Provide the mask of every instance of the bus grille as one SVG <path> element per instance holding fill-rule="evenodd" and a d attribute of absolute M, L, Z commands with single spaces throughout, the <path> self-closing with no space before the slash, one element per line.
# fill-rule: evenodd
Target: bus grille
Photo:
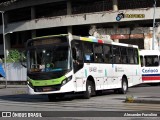
<path fill-rule="evenodd" d="M 40 86 L 36 87 L 38 86 L 34 87 L 34 91 L 37 92 L 43 92 L 56 91 L 60 90 L 61 86 L 62 85 L 56 85 L 52 86 Z"/>

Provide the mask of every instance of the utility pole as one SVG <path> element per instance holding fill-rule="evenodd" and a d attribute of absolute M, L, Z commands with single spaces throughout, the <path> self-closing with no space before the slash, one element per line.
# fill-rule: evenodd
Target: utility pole
<path fill-rule="evenodd" d="M 7 88 L 7 75 L 6 70 L 7 72 L 6 65 L 6 46 L 5 33 L 5 29 L 4 16 L 4 11 L 0 11 L 2 15 L 2 20 L 3 34 L 3 39 L 4 53 L 4 64 L 5 78 L 5 88 Z"/>
<path fill-rule="evenodd" d="M 155 38 L 155 14 L 156 4 L 156 0 L 154 0 L 154 6 L 153 4 L 154 9 L 153 18 L 153 35 L 152 39 L 153 37 L 152 42 L 152 50 L 154 50 L 154 46 Z"/>

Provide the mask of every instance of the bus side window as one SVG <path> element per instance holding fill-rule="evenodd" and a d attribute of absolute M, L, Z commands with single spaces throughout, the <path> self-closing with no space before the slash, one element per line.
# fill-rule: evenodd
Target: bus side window
<path fill-rule="evenodd" d="M 123 64 L 127 64 L 127 51 L 125 47 L 121 47 L 121 56 L 122 62 Z"/>
<path fill-rule="evenodd" d="M 116 64 L 121 63 L 120 49 L 119 48 L 121 47 L 115 46 L 112 47 L 113 51 L 113 63 Z"/>
<path fill-rule="evenodd" d="M 143 57 L 144 56 L 140 56 L 141 66 L 142 68 L 144 66 Z"/>
<path fill-rule="evenodd" d="M 159 64 L 157 61 L 153 64 L 156 66 L 160 65 Z"/>
<path fill-rule="evenodd" d="M 134 64 L 139 64 L 140 60 L 139 62 L 138 51 L 137 49 L 133 49 L 134 51 Z"/>
<path fill-rule="evenodd" d="M 152 62 L 152 56 L 146 56 L 144 57 L 145 59 L 145 66 L 152 66 L 153 65 Z"/>
<path fill-rule="evenodd" d="M 160 67 L 160 56 L 158 56 L 158 61 Z"/>
<path fill-rule="evenodd" d="M 103 54 L 102 49 L 103 51 L 102 45 L 98 44 L 94 44 L 94 47 L 95 59 L 94 58 L 95 62 L 101 63 L 104 62 L 103 58 Z"/>
<path fill-rule="evenodd" d="M 154 66 L 159 66 L 159 62 L 157 61 L 159 61 L 157 56 L 156 58 L 155 56 L 154 61 Z"/>
<path fill-rule="evenodd" d="M 134 56 L 133 49 L 132 48 L 128 48 L 128 63 L 130 64 L 134 64 Z"/>
<path fill-rule="evenodd" d="M 94 44 L 90 43 L 85 42 L 87 43 L 84 42 L 83 46 L 84 44 L 84 58 L 85 62 L 93 62 L 94 60 L 93 49 L 93 45 Z"/>
<path fill-rule="evenodd" d="M 83 61 L 82 48 L 82 44 L 78 41 L 73 41 L 72 44 L 72 53 L 73 59 L 78 60 L 76 61 L 81 61 L 82 62 Z"/>
<path fill-rule="evenodd" d="M 154 66 L 152 67 L 157 66 L 159 65 L 159 63 L 158 56 L 156 55 L 149 55 L 145 56 L 145 64 L 146 62 L 145 66 Z"/>
<path fill-rule="evenodd" d="M 158 55 L 158 60 L 157 63 L 158 61 L 158 66 L 160 66 L 160 57 Z"/>
<path fill-rule="evenodd" d="M 112 63 L 112 50 L 110 45 L 104 45 L 103 49 L 104 48 L 103 50 L 104 52 L 104 62 L 107 63 Z"/>
<path fill-rule="evenodd" d="M 82 42 L 75 40 L 74 39 L 71 43 L 72 47 L 71 45 L 72 52 L 73 64 L 74 72 L 76 72 L 83 67 L 83 62 L 82 47 Z M 65 63 L 64 64 L 65 66 Z"/>

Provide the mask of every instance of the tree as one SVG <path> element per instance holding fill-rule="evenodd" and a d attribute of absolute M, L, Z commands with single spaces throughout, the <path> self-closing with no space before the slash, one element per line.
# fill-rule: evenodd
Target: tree
<path fill-rule="evenodd" d="M 10 50 L 8 55 L 7 58 L 7 62 L 19 62 L 20 58 L 20 52 L 19 51 L 15 49 L 16 50 Z"/>

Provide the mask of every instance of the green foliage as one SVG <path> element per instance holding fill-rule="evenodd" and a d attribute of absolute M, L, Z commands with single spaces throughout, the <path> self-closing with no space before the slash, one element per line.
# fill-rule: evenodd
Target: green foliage
<path fill-rule="evenodd" d="M 19 62 L 20 60 L 20 56 L 21 56 L 19 51 L 17 50 L 10 50 L 6 60 L 8 62 Z"/>
<path fill-rule="evenodd" d="M 133 103 L 134 101 L 134 96 L 126 96 L 125 102 L 129 103 Z"/>

